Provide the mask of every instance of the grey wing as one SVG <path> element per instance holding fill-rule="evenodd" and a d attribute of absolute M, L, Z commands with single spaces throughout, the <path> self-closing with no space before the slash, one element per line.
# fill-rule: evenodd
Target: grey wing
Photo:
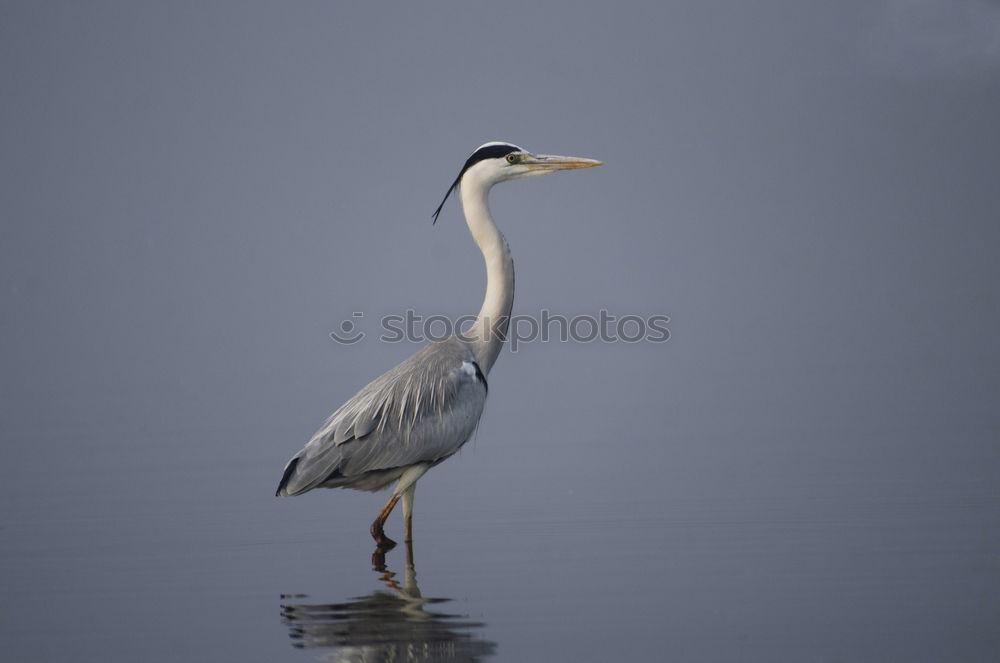
<path fill-rule="evenodd" d="M 277 494 L 283 496 L 300 494 L 316 487 L 353 487 L 365 490 L 376 490 L 390 483 L 408 466 L 418 463 L 437 463 L 456 452 L 474 432 L 484 408 L 487 390 L 485 379 L 468 347 L 457 339 L 451 338 L 430 345 L 367 385 L 333 414 L 304 447 L 286 466 Z"/>

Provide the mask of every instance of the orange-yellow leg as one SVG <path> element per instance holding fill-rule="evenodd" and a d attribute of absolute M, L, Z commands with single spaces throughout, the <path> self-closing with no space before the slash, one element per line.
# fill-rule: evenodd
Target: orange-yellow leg
<path fill-rule="evenodd" d="M 415 487 L 415 482 L 402 493 L 402 505 L 404 520 L 404 528 L 405 532 L 404 539 L 405 544 L 413 542 L 412 523 L 412 515 Z"/>
<path fill-rule="evenodd" d="M 393 494 L 386 503 L 378 516 L 371 526 L 370 531 L 372 536 L 379 547 L 390 548 L 397 544 L 391 539 L 384 534 L 384 524 L 399 499 L 399 495 Z"/>
<path fill-rule="evenodd" d="M 389 499 L 372 525 L 370 531 L 379 547 L 390 548 L 396 545 L 394 541 L 385 536 L 383 528 L 386 520 L 392 511 L 396 503 L 402 498 L 406 542 L 412 542 L 412 511 L 415 487 L 416 481 L 431 467 L 431 463 L 420 463 L 408 467 L 402 474 Z"/>

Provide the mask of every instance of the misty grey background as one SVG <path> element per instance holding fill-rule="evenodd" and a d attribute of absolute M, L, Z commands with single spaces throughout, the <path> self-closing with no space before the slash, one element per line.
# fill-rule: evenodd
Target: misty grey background
<path fill-rule="evenodd" d="M 331 650 L 295 650 L 279 614 L 286 593 L 305 603 L 341 602 L 379 590 L 367 528 L 383 496 L 331 490 L 283 501 L 272 496 L 283 465 L 330 412 L 370 379 L 417 349 L 411 344 L 336 345 L 327 335 L 356 310 L 372 321 L 407 310 L 456 316 L 479 310 L 484 268 L 453 200 L 433 228 L 429 217 L 469 151 L 488 139 L 512 140 L 530 150 L 603 159 L 605 167 L 499 186 L 492 194 L 493 211 L 513 250 L 517 271 L 516 314 L 669 314 L 671 340 L 664 344 L 531 344 L 502 356 L 491 376 L 490 402 L 475 441 L 420 482 L 416 505 L 416 569 L 423 595 L 452 599 L 444 611 L 480 624 L 468 632 L 499 660 L 997 660 L 1000 607 L 999 297 L 1000 4 L 983 0 L 878 0 L 874 2 L 466 3 L 0 3 L 0 376 L 0 638 L 3 660 L 313 660 Z M 387 563 L 401 571 L 401 549 Z"/>

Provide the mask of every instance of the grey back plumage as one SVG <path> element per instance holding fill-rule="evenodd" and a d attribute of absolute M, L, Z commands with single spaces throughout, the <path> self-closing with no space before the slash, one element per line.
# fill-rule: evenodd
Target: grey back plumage
<path fill-rule="evenodd" d="M 436 464 L 458 451 L 474 432 L 485 405 L 487 389 L 483 374 L 468 343 L 455 336 L 430 344 L 364 387 L 334 413 L 287 465 L 277 491 L 278 496 L 296 495 L 318 487 L 345 487 L 376 491 L 397 479 L 406 467 L 419 463 Z"/>

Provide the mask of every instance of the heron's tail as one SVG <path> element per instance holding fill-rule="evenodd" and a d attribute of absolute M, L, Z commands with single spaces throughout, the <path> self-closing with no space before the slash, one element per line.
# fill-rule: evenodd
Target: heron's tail
<path fill-rule="evenodd" d="M 281 479 L 275 494 L 280 497 L 288 496 L 295 493 L 289 493 L 287 490 L 287 486 L 294 473 L 301 457 L 295 455 L 288 463 L 285 468 Z"/>

